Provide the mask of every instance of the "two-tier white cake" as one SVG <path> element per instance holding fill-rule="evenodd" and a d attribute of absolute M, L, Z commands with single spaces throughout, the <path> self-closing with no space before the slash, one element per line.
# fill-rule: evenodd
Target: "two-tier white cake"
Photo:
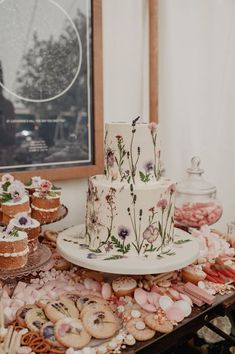
<path fill-rule="evenodd" d="M 158 127 L 155 123 L 143 124 L 136 119 L 131 123 L 114 123 L 106 124 L 105 137 L 105 175 L 98 175 L 90 178 L 87 196 L 86 217 L 86 243 L 90 251 L 96 254 L 106 254 L 108 259 L 115 259 L 131 255 L 144 255 L 148 256 L 165 254 L 170 251 L 174 236 L 174 205 L 175 185 L 169 180 L 161 177 L 161 166 Z"/>

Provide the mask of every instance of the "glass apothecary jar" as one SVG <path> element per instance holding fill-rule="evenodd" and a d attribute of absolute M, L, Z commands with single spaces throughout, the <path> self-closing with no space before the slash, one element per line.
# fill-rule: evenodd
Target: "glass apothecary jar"
<path fill-rule="evenodd" d="M 217 222 L 222 215 L 222 207 L 216 198 L 216 187 L 210 183 L 204 180 L 203 176 L 204 170 L 200 166 L 200 157 L 193 157 L 191 160 L 191 167 L 187 169 L 188 177 L 184 180 L 178 183 L 176 188 L 175 211 L 175 223 L 184 226 L 198 228 L 206 224 L 211 225 Z"/>

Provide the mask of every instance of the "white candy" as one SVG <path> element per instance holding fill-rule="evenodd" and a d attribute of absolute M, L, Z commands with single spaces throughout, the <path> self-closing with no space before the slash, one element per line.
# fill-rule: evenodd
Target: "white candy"
<path fill-rule="evenodd" d="M 128 345 L 133 345 L 137 342 L 136 341 L 133 335 L 129 334 L 128 334 L 125 339 L 125 343 Z"/>
<path fill-rule="evenodd" d="M 146 327 L 144 322 L 143 321 L 139 321 L 135 323 L 135 326 L 137 330 L 144 330 L 145 328 Z"/>
<path fill-rule="evenodd" d="M 140 311 L 136 310 L 132 310 L 131 313 L 132 318 L 137 318 L 141 317 L 141 315 Z"/>

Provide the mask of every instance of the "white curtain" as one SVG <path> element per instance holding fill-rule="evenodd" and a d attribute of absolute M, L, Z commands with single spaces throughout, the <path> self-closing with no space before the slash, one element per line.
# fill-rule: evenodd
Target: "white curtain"
<path fill-rule="evenodd" d="M 103 0 L 103 57 L 104 79 L 104 117 L 105 121 L 130 121 L 140 115 L 143 119 L 147 121 L 149 116 L 148 105 L 148 6 L 148 0 Z"/>
<path fill-rule="evenodd" d="M 201 157 L 202 165 L 206 171 L 204 177 L 216 185 L 218 190 L 218 197 L 224 206 L 224 214 L 219 223 L 215 225 L 226 230 L 226 223 L 235 219 L 235 0 L 159 0 L 160 21 L 159 66 L 160 82 L 159 86 L 160 98 L 160 108 L 159 117 L 162 128 L 163 153 L 167 175 L 178 181 L 183 178 L 192 156 L 197 155 Z"/>

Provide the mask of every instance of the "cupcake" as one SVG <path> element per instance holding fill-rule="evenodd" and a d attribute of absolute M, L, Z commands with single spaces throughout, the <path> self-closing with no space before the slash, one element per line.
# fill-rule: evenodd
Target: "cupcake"
<path fill-rule="evenodd" d="M 2 221 L 4 224 L 8 224 L 13 217 L 17 214 L 23 212 L 30 214 L 30 209 L 29 198 L 27 192 L 25 191 L 24 184 L 21 182 L 17 180 L 13 180 L 13 183 L 7 182 L 3 184 L 2 183 L 2 188 L 3 192 L 0 197 L 1 201 L 2 217 Z"/>
<path fill-rule="evenodd" d="M 20 231 L 23 231 L 27 233 L 28 237 L 28 243 L 30 252 L 34 252 L 37 248 L 38 244 L 38 238 L 40 234 L 41 228 L 39 221 L 30 217 L 27 213 L 19 213 L 11 220 L 9 226 L 14 228 Z"/>
<path fill-rule="evenodd" d="M 18 269 L 23 267 L 27 264 L 29 250 L 28 245 L 28 238 L 26 232 L 19 231 L 13 228 L 13 229 L 6 231 L 0 233 L 0 265 L 1 269 Z"/>

